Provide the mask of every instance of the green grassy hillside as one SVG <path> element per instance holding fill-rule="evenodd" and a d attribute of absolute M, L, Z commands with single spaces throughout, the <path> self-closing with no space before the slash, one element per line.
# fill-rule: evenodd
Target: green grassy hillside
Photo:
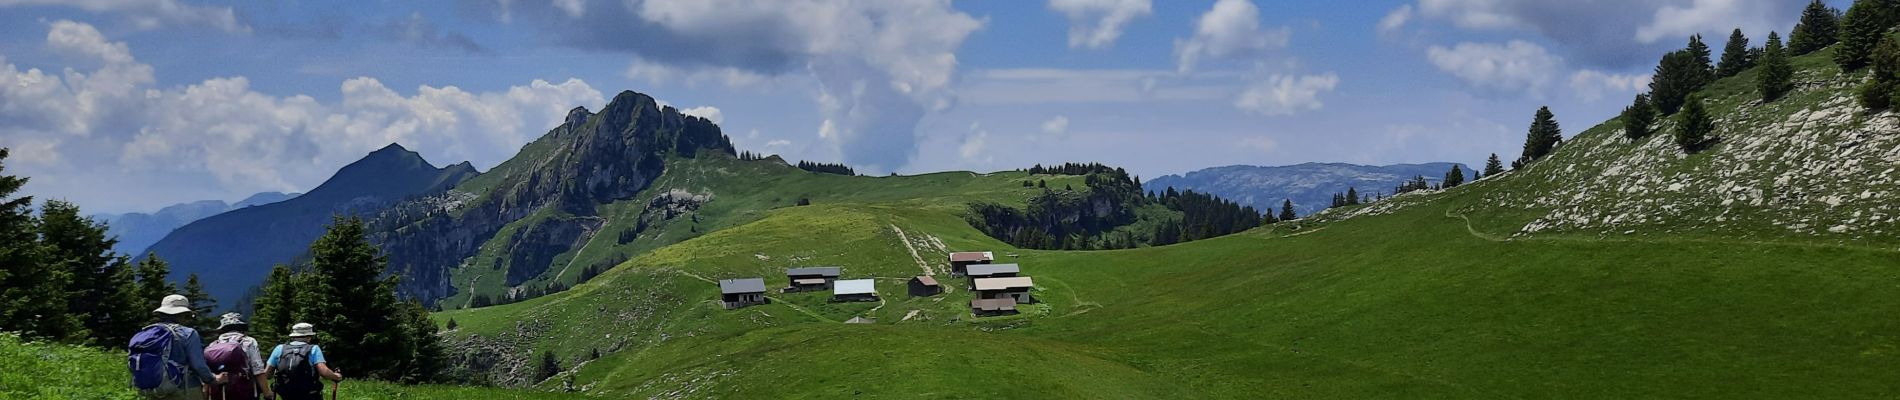
<path fill-rule="evenodd" d="M 1083 252 L 1019 250 L 982 235 L 962 220 L 962 203 L 971 198 L 1015 199 L 1022 175 L 945 174 L 900 179 L 752 173 L 710 158 L 691 168 L 671 168 L 656 189 L 714 193 L 701 233 L 633 258 L 573 290 L 517 304 L 436 314 L 460 324 L 450 335 L 458 349 L 492 355 L 504 371 L 518 371 L 543 350 L 555 352 L 566 372 L 543 383 L 498 371 L 497 382 L 552 387 L 570 377 L 588 393 L 615 397 L 1250 398 L 1890 398 L 1900 394 L 1900 321 L 1890 317 L 1900 310 L 1900 257 L 1887 222 L 1891 182 L 1878 179 L 1849 180 L 1791 166 L 1796 161 L 1845 163 L 1847 171 L 1880 172 L 1900 163 L 1884 157 L 1892 141 L 1850 132 L 1880 132 L 1892 115 L 1865 116 L 1835 98 L 1856 78 L 1830 73 L 1823 53 L 1799 58 L 1801 90 L 1766 106 L 1747 101 L 1749 73 L 1711 86 L 1724 143 L 1697 155 L 1674 156 L 1658 136 L 1628 144 L 1613 121 L 1589 129 L 1531 168 L 1441 192 L 1420 192 L 1241 234 L 1165 247 Z M 942 269 L 942 255 L 950 250 L 995 250 L 1036 278 L 1040 303 L 1018 316 L 974 319 L 967 311 L 968 291 L 915 299 L 904 296 L 901 278 Z M 763 276 L 771 287 L 785 284 L 780 269 L 798 265 L 842 265 L 847 278 L 878 277 L 883 303 L 827 304 L 823 294 L 772 294 L 774 304 L 728 311 L 716 305 L 714 279 Z M 1759 209 L 1720 204 L 1734 182 L 1777 184 L 1782 175 L 1801 183 L 1806 200 Z M 1786 221 L 1835 221 L 1862 223 L 1844 232 L 1790 228 Z M 1815 135 L 1862 135 L 1854 146 L 1813 143 Z M 1772 165 L 1766 150 L 1801 149 L 1796 159 Z M 808 194 L 815 206 L 771 208 L 776 201 Z M 1610 209 L 1644 216 L 1607 219 L 1572 217 Z M 873 326 L 840 324 L 852 316 L 876 317 Z M 1807 115 L 1797 130 L 1776 115 Z M 1825 202 L 1846 192 L 1870 195 Z"/>

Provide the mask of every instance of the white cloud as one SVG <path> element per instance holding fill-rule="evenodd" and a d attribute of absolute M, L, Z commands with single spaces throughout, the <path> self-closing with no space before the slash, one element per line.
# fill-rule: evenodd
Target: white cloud
<path fill-rule="evenodd" d="M 1234 80 L 1243 74 L 1236 72 L 1201 72 L 1182 74 L 1169 70 L 1110 69 L 1096 70 L 1025 68 L 1021 69 L 990 69 L 973 71 L 965 76 L 958 89 L 960 102 L 979 105 L 1008 105 L 1066 103 L 1102 103 L 1200 101 L 1227 98 L 1233 94 Z"/>
<path fill-rule="evenodd" d="M 1648 90 L 1647 86 L 1651 79 L 1651 74 L 1613 74 L 1595 70 L 1583 69 L 1572 73 L 1569 80 L 1570 87 L 1578 99 L 1587 102 L 1596 102 L 1611 94 L 1632 95 Z"/>
<path fill-rule="evenodd" d="M 732 67 L 678 67 L 637 58 L 630 63 L 624 74 L 629 79 L 644 81 L 650 85 L 658 86 L 670 84 L 681 84 L 691 87 L 710 82 L 716 82 L 730 88 L 754 87 L 770 81 L 770 77 L 754 72 Z"/>
<path fill-rule="evenodd" d="M 1579 1 L 1457 0 L 1418 0 L 1414 11 L 1419 20 L 1442 20 L 1462 29 L 1520 31 L 1539 34 L 1559 52 L 1586 65 L 1603 68 L 1623 68 L 1643 64 L 1653 64 L 1658 53 L 1680 45 L 1689 35 L 1700 33 L 1708 37 L 1719 37 L 1738 27 L 1754 36 L 1763 36 L 1771 30 L 1784 32 L 1795 24 L 1805 0 L 1601 0 Z"/>
<path fill-rule="evenodd" d="M 1248 0 L 1219 0 L 1212 8 L 1195 21 L 1195 35 L 1185 40 L 1175 40 L 1178 70 L 1182 72 L 1192 71 L 1203 59 L 1218 59 L 1230 57 L 1246 57 L 1263 55 L 1268 51 L 1286 47 L 1290 43 L 1291 29 L 1283 26 L 1276 29 L 1261 29 L 1258 7 Z"/>
<path fill-rule="evenodd" d="M 1397 31 L 1410 21 L 1413 16 L 1413 9 L 1411 4 L 1405 4 L 1390 12 L 1379 21 L 1377 25 L 1378 32 L 1382 34 L 1389 34 Z"/>
<path fill-rule="evenodd" d="M 1324 74 L 1299 76 L 1281 75 L 1274 75 L 1247 88 L 1235 102 L 1235 107 L 1248 112 L 1271 116 L 1293 115 L 1300 112 L 1317 110 L 1323 108 L 1323 102 L 1318 98 L 1321 93 L 1333 91 L 1339 83 L 1339 77 L 1334 73 L 1329 72 Z"/>
<path fill-rule="evenodd" d="M 1045 137 L 1056 139 L 1066 138 L 1068 133 L 1070 121 L 1066 116 L 1059 116 L 1044 121 L 1041 125 L 1041 130 Z"/>
<path fill-rule="evenodd" d="M 700 117 L 717 124 L 723 124 L 723 115 L 720 109 L 712 106 L 702 106 L 698 107 L 681 109 L 678 111 L 682 114 Z"/>
<path fill-rule="evenodd" d="M 766 147 L 770 148 L 774 148 L 785 147 L 791 145 L 791 141 L 782 139 L 777 139 L 766 142 Z"/>
<path fill-rule="evenodd" d="M 965 138 L 963 143 L 959 147 L 959 153 L 963 159 L 967 161 L 976 159 L 983 154 L 989 134 L 987 130 L 981 127 L 979 123 L 974 123 L 969 127 L 970 132 Z"/>
<path fill-rule="evenodd" d="M 837 149 L 846 163 L 870 173 L 893 170 L 907 164 L 917 152 L 918 123 L 926 112 L 945 110 L 956 103 L 951 87 L 958 66 L 956 52 L 965 39 L 987 22 L 954 9 L 948 0 L 890 1 L 832 1 L 798 0 L 762 2 L 743 0 L 649 0 L 637 3 L 589 4 L 586 15 L 574 21 L 550 22 L 547 26 L 576 46 L 626 51 L 642 58 L 626 71 L 629 77 L 659 84 L 681 79 L 690 82 L 718 79 L 728 85 L 772 77 L 806 74 L 816 82 L 819 111 L 825 122 L 818 128 L 822 138 Z"/>
<path fill-rule="evenodd" d="M 248 33 L 251 28 L 239 22 L 232 8 L 190 5 L 176 0 L 0 0 L 0 7 L 39 6 L 62 6 L 80 9 L 88 12 L 118 14 L 128 19 L 132 26 L 142 29 L 152 29 L 167 25 L 182 26 L 206 26 L 229 32 Z"/>
<path fill-rule="evenodd" d="M 1098 49 L 1110 47 L 1122 33 L 1125 25 L 1137 17 L 1144 17 L 1152 14 L 1152 0 L 1049 0 L 1048 6 L 1064 15 L 1069 21 L 1068 43 L 1070 48 L 1083 47 Z"/>
<path fill-rule="evenodd" d="M 1513 40 L 1506 43 L 1460 43 L 1450 48 L 1433 46 L 1427 50 L 1428 60 L 1439 69 L 1465 81 L 1473 87 L 1504 92 L 1521 92 L 1540 97 L 1554 78 L 1563 71 L 1564 65 L 1562 58 L 1552 54 L 1537 44 L 1521 40 Z"/>
<path fill-rule="evenodd" d="M 328 104 L 304 95 L 282 97 L 253 91 L 246 77 L 221 77 L 177 88 L 158 88 L 150 78 L 152 68 L 131 58 L 123 43 L 93 40 L 96 30 L 79 23 L 56 23 L 46 45 L 111 61 L 86 74 L 68 69 L 63 78 L 31 70 L 23 72 L 0 57 L 0 146 L 47 149 L 38 162 L 64 162 L 64 167 L 29 171 L 37 187 L 103 209 L 125 209 L 200 198 L 128 198 L 115 193 L 131 192 L 233 198 L 264 190 L 307 191 L 339 167 L 391 142 L 419 151 L 439 166 L 468 159 L 483 168 L 501 162 L 519 147 L 561 121 L 569 107 L 603 103 L 603 96 L 584 82 L 572 79 L 558 84 L 539 80 L 497 92 L 468 92 L 456 87 L 419 86 L 413 95 L 400 94 L 372 78 L 356 78 L 341 83 L 341 100 Z"/>
<path fill-rule="evenodd" d="M 570 17 L 577 18 L 584 15 L 586 6 L 586 0 L 552 0 L 552 4 L 557 8 L 564 12 Z"/>
<path fill-rule="evenodd" d="M 133 57 L 125 44 L 108 42 L 102 33 L 90 25 L 66 20 L 54 21 L 47 37 L 47 45 L 50 50 L 71 56 L 80 57 L 106 63 L 128 63 L 133 61 Z"/>
<path fill-rule="evenodd" d="M 1684 40 L 1691 35 L 1700 34 L 1713 38 L 1738 27 L 1765 38 L 1765 32 L 1771 30 L 1782 31 L 1787 29 L 1786 18 L 1804 2 L 1782 1 L 1694 0 L 1691 4 L 1684 6 L 1672 4 L 1663 6 L 1655 11 L 1653 21 L 1636 29 L 1635 39 L 1642 43 L 1655 43 L 1667 39 L 1671 44 L 1676 40 Z"/>

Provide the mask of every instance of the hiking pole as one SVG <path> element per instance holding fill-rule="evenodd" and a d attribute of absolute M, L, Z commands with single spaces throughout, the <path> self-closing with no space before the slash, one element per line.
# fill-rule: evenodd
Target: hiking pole
<path fill-rule="evenodd" d="M 340 381 L 333 381 L 333 389 L 332 393 L 331 400 L 336 400 L 339 392 L 340 392 Z"/>

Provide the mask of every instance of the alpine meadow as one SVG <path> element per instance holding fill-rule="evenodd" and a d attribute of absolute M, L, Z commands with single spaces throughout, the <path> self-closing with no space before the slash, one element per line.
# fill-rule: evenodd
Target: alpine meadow
<path fill-rule="evenodd" d="M 0 164 L 0 399 L 480 399 L 1077 398 L 1081 399 L 1900 398 L 1900 122 L 1900 0 L 1271 2 L 1258 0 L 836 1 L 672 0 L 327 4 L 182 1 L 0 2 Z"/>

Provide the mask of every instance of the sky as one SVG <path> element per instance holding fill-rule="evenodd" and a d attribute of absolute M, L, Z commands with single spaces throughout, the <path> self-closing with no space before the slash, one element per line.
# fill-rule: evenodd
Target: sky
<path fill-rule="evenodd" d="M 1807 0 L 1411 0 L 1407 1 L 1125 0 L 508 0 L 420 1 L 0 0 L 0 146 L 11 149 L 5 173 L 31 177 L 24 194 L 75 202 L 90 212 L 135 212 L 196 200 L 237 200 L 262 191 L 307 192 L 342 166 L 392 142 L 416 151 L 438 166 L 467 161 L 486 171 L 557 124 L 572 106 L 596 110 L 623 89 L 649 94 L 683 111 L 716 121 L 740 149 L 804 160 L 846 163 L 870 174 L 1005 170 L 1059 162 L 1103 162 L 1149 177 L 1233 164 L 1480 162 L 1491 153 L 1514 159 L 1536 108 L 1549 105 L 1568 136 L 1611 117 L 1647 86 L 1656 59 L 1699 33 L 1719 52 L 1731 29 L 1741 28 L 1757 47 L 1770 30 L 1787 35 Z"/>

